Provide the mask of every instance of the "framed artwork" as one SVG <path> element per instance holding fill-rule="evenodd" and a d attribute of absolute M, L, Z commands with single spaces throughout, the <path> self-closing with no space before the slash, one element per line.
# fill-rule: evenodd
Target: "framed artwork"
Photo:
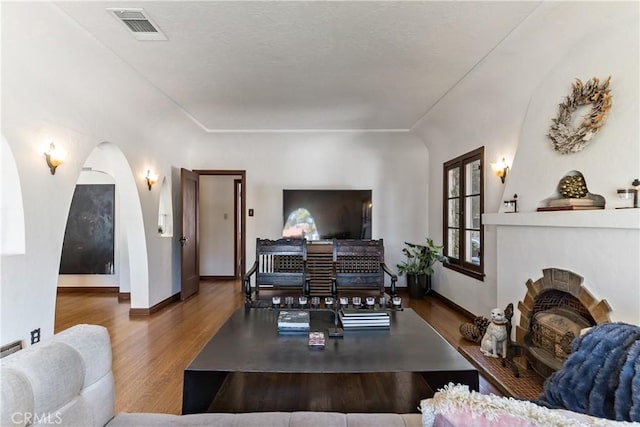
<path fill-rule="evenodd" d="M 89 185 L 77 185 L 73 197 L 66 226 L 59 272 L 61 274 L 114 274 L 114 238 L 115 184 L 91 184 Z"/>

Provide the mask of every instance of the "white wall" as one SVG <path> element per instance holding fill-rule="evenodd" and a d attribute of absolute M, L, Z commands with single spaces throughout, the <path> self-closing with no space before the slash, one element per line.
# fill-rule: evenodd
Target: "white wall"
<path fill-rule="evenodd" d="M 200 260 L 200 276 L 234 276 L 234 249 L 234 182 L 235 176 L 220 176 L 202 175 L 199 180 L 200 240 L 199 252 Z"/>
<path fill-rule="evenodd" d="M 194 169 L 225 169 L 247 170 L 247 187 L 245 193 L 248 208 L 254 208 L 255 216 L 247 218 L 247 267 L 255 261 L 255 237 L 278 239 L 282 231 L 282 189 L 287 188 L 332 189 L 372 189 L 373 207 L 373 238 L 384 238 L 387 264 L 393 267 L 401 260 L 401 251 L 404 240 L 421 241 L 426 236 L 427 218 L 427 171 L 428 157 L 423 142 L 406 134 L 306 133 L 302 134 L 244 134 L 210 135 L 205 139 L 197 157 L 191 164 Z"/>
<path fill-rule="evenodd" d="M 577 169 L 583 172 L 590 190 L 606 197 L 611 209 L 620 203 L 614 199 L 615 189 L 629 185 L 632 179 L 640 176 L 640 154 L 638 128 L 638 2 L 545 2 L 469 74 L 434 108 L 428 113 L 414 130 L 427 144 L 432 161 L 430 171 L 430 198 L 440 200 L 442 184 L 441 163 L 482 145 L 486 147 L 485 213 L 499 212 L 503 201 L 518 193 L 520 211 L 533 211 L 539 201 L 551 195 L 557 183 L 567 171 Z M 525 254 L 533 265 L 525 271 L 503 257 L 498 258 L 498 245 L 495 226 L 487 226 L 485 230 L 485 282 L 477 281 L 447 269 L 438 269 L 434 286 L 436 290 L 472 312 L 485 315 L 493 308 L 507 303 L 506 297 L 498 298 L 498 277 L 509 271 L 509 282 L 503 285 L 518 288 L 524 297 L 524 284 L 528 278 L 537 279 L 552 249 L 532 243 L 527 237 L 507 240 L 501 254 Z M 560 102 L 567 96 L 576 77 L 586 80 L 595 76 L 604 79 L 612 75 L 613 107 L 607 124 L 588 147 L 578 154 L 563 156 L 554 152 L 546 134 Z M 579 275 L 592 271 L 592 265 L 607 265 L 618 272 L 627 271 L 621 279 L 605 285 L 609 290 L 606 294 L 622 294 L 635 303 L 612 307 L 624 318 L 635 318 L 636 301 L 640 300 L 637 262 L 628 257 L 635 255 L 640 244 L 637 233 L 618 241 L 619 235 L 610 235 L 612 245 L 622 245 L 616 253 L 610 245 L 606 263 L 599 250 L 585 244 L 583 234 L 594 231 L 574 231 L 577 243 L 565 242 L 561 251 L 583 248 L 582 265 L 567 261 Z M 488 164 L 504 157 L 513 164 L 505 186 L 492 174 Z M 440 203 L 431 203 L 429 229 L 432 236 L 441 238 L 442 218 Z M 601 277 L 585 277 L 585 282 L 593 282 Z M 565 262 L 558 253 L 557 267 Z M 621 263 L 613 262 L 623 253 Z M 513 300 L 513 291 L 507 296 Z"/>

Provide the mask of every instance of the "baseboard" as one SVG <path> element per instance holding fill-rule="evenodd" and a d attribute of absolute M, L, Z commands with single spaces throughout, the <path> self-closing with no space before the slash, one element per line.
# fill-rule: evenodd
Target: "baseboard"
<path fill-rule="evenodd" d="M 119 293 L 119 287 L 57 287 L 57 294 L 66 293 Z"/>
<path fill-rule="evenodd" d="M 445 297 L 433 290 L 431 290 L 428 295 L 439 299 L 445 304 L 454 310 L 462 314 L 470 320 L 475 319 L 476 315 L 465 309 L 454 302 Z"/>
<path fill-rule="evenodd" d="M 208 280 L 212 281 L 221 280 L 219 281 L 226 280 L 232 280 L 237 279 L 233 276 L 227 276 L 219 275 L 211 276 L 207 275 L 209 276 L 200 276 L 200 280 Z"/>
<path fill-rule="evenodd" d="M 123 302 L 130 301 L 131 297 L 131 296 L 130 292 L 119 292 L 118 295 L 118 300 L 119 302 Z"/>
<path fill-rule="evenodd" d="M 129 317 L 139 317 L 148 316 L 153 314 L 159 311 L 172 303 L 180 300 L 180 293 L 176 293 L 162 301 L 149 308 L 130 308 L 129 313 Z"/>

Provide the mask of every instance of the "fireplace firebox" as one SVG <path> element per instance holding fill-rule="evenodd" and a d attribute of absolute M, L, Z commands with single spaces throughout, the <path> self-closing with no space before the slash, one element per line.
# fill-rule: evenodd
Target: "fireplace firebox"
<path fill-rule="evenodd" d="M 583 277 L 570 271 L 556 268 L 543 269 L 543 277 L 534 282 L 530 278 L 527 282 L 527 292 L 524 299 L 517 304 L 520 314 L 520 321 L 516 329 L 516 341 L 524 349 L 525 357 L 519 361 L 520 368 L 531 368 L 545 378 L 559 369 L 571 350 L 571 343 L 579 334 L 581 329 L 610 321 L 609 314 L 612 310 L 606 300 L 597 300 L 583 284 Z"/>

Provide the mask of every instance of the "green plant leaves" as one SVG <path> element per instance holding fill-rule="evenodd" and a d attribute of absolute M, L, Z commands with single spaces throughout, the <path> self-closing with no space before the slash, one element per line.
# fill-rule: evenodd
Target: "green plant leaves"
<path fill-rule="evenodd" d="M 437 261 L 444 263 L 448 262 L 448 258 L 442 254 L 444 246 L 436 245 L 431 238 L 426 238 L 426 244 L 423 245 L 409 242 L 405 242 L 406 247 L 402 249 L 402 253 L 406 257 L 406 261 L 397 264 L 398 275 L 409 274 L 423 274 L 430 275 L 434 273 L 433 266 Z"/>

